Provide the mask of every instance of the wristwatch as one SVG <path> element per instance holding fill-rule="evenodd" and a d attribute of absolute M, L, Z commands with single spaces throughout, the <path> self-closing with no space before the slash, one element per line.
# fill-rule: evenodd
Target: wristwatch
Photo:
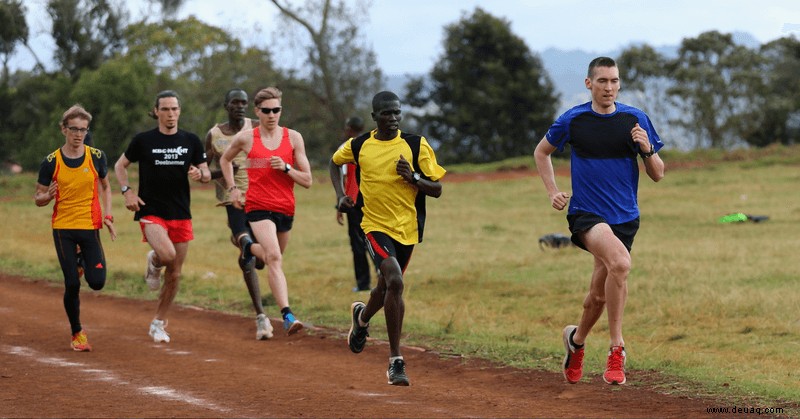
<path fill-rule="evenodd" d="M 645 159 L 646 159 L 652 156 L 656 153 L 654 146 L 651 143 L 651 149 L 650 151 L 646 153 L 642 153 L 642 158 Z"/>
<path fill-rule="evenodd" d="M 284 169 L 284 173 L 289 173 L 289 172 L 292 168 L 293 167 L 289 164 L 287 162 Z"/>
<path fill-rule="evenodd" d="M 413 172 L 412 175 L 412 183 L 417 184 L 421 178 L 421 177 L 420 173 L 416 172 Z"/>
<path fill-rule="evenodd" d="M 127 185 L 125 185 L 121 187 L 121 193 L 124 195 L 127 191 L 131 190 L 131 187 Z"/>

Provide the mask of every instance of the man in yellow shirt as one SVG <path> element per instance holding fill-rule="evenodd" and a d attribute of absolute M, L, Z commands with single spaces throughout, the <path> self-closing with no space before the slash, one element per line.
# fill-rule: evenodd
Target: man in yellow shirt
<path fill-rule="evenodd" d="M 390 347 L 390 356 L 387 377 L 391 385 L 410 385 L 405 370 L 405 362 L 400 352 L 400 339 L 404 315 L 403 288 L 403 274 L 410 260 L 414 245 L 422 241 L 425 218 L 424 196 L 440 197 L 443 188 L 439 181 L 447 171 L 437 163 L 434 151 L 423 136 L 400 132 L 401 110 L 399 96 L 385 90 L 374 96 L 372 117 L 378 128 L 347 141 L 333 156 L 329 165 L 330 176 L 337 196 L 337 209 L 344 211 L 355 206 L 363 207 L 363 218 L 361 226 L 366 236 L 368 250 L 379 273 L 376 287 L 372 289 L 368 303 L 354 302 L 351 306 L 352 325 L 348 337 L 348 344 L 352 352 L 359 353 L 363 350 L 368 334 L 369 320 L 383 307 L 385 315 Z M 357 165 L 360 193 L 356 202 L 343 191 L 340 166 L 351 162 Z"/>

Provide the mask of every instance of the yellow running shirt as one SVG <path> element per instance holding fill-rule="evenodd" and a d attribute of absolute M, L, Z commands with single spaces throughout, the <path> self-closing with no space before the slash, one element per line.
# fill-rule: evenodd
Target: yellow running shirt
<path fill-rule="evenodd" d="M 376 231 L 384 233 L 403 245 L 413 245 L 419 242 L 415 202 L 418 191 L 416 187 L 406 182 L 396 171 L 396 164 L 401 154 L 411 165 L 413 170 L 423 174 L 433 181 L 441 179 L 447 171 L 438 165 L 434 152 L 424 137 L 421 138 L 418 161 L 420 168 L 414 168 L 412 150 L 399 131 L 394 139 L 386 141 L 375 139 L 375 129 L 361 147 L 358 159 L 360 171 L 360 189 L 364 202 L 362 228 L 365 234 Z M 333 156 L 333 162 L 340 166 L 347 163 L 355 163 L 350 138 Z"/>
<path fill-rule="evenodd" d="M 92 154 L 99 158 L 102 152 L 98 149 L 86 146 L 83 162 L 78 168 L 70 168 L 65 164 L 60 148 L 46 157 L 48 161 L 55 159 L 55 167 L 52 179 L 58 183 L 58 188 L 53 209 L 52 222 L 52 229 L 59 229 L 96 230 L 102 228 L 102 212 L 99 199 L 98 188 L 98 175 L 93 162 Z"/>

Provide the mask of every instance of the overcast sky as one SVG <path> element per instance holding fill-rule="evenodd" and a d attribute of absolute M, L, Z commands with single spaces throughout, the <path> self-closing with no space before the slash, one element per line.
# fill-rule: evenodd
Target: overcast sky
<path fill-rule="evenodd" d="M 737 31 L 748 32 L 762 43 L 792 34 L 800 39 L 800 3 L 796 0 L 730 1 L 712 0 L 678 0 L 664 1 L 642 0 L 612 0 L 601 2 L 586 0 L 553 0 L 549 1 L 521 0 L 374 0 L 366 20 L 366 34 L 378 58 L 379 67 L 388 75 L 427 73 L 442 51 L 443 28 L 479 7 L 495 16 L 510 21 L 512 32 L 523 39 L 532 51 L 541 52 L 550 47 L 567 50 L 580 49 L 588 52 L 603 53 L 635 43 L 645 42 L 653 46 L 678 45 L 683 38 L 694 37 L 710 29 L 726 33 Z M 266 47 L 275 26 L 282 24 L 275 7 L 267 0 L 187 0 L 178 17 L 193 15 L 212 25 L 222 27 L 240 38 L 247 45 L 257 43 Z M 50 58 L 45 52 L 53 49 L 49 34 L 49 21 L 43 12 L 47 0 L 25 0 L 33 44 L 42 61 Z M 27 52 L 21 50 L 10 64 L 12 68 L 30 68 L 32 60 Z M 142 10 L 143 0 L 127 0 L 128 6 L 134 13 Z"/>

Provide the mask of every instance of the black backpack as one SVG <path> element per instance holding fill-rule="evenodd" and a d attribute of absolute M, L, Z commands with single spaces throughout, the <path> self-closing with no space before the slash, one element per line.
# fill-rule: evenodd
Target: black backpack
<path fill-rule="evenodd" d="M 362 146 L 365 141 L 372 136 L 370 131 L 352 139 L 351 146 L 356 166 L 356 180 L 359 185 L 359 192 L 355 205 L 360 211 L 364 204 L 360 189 L 360 167 L 358 163 L 359 155 Z M 401 133 L 401 138 L 405 140 L 409 146 L 412 152 L 412 165 L 414 169 L 418 171 L 423 179 L 430 179 L 420 171 L 418 162 L 421 142 L 421 136 L 415 134 Z M 425 201 L 426 195 L 418 190 L 415 201 L 417 224 L 418 222 L 418 242 L 422 242 L 426 215 L 426 206 Z"/>

